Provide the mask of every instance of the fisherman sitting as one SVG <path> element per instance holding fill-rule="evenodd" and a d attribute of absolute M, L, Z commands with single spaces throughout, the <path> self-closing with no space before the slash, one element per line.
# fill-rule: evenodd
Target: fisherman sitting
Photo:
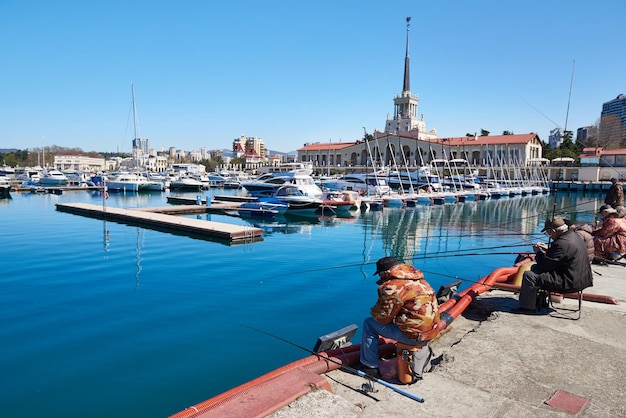
<path fill-rule="evenodd" d="M 421 364 L 413 371 L 416 377 L 420 377 L 430 358 L 430 350 L 427 343 L 438 335 L 439 312 L 435 293 L 431 287 L 424 279 L 423 273 L 414 267 L 400 263 L 395 257 L 384 257 L 377 261 L 375 275 L 379 275 L 380 279 L 376 282 L 379 286 L 377 303 L 371 308 L 371 316 L 365 319 L 363 325 L 359 369 L 372 376 L 379 377 L 379 353 L 378 349 L 379 341 L 379 336 L 390 338 L 406 346 L 426 349 L 418 350 L 426 355 L 421 357 Z"/>
<path fill-rule="evenodd" d="M 622 253 L 626 253 L 626 218 L 622 218 L 615 209 L 608 205 L 605 205 L 601 207 L 599 212 L 602 218 L 602 227 L 593 232 L 596 258 L 597 256 L 601 261 L 613 260 L 616 254 L 619 259 Z"/>
<path fill-rule="evenodd" d="M 543 243 L 538 243 L 533 246 L 536 264 L 532 266 L 530 270 L 524 272 L 519 297 L 519 307 L 513 312 L 525 314 L 536 314 L 536 308 L 537 290 L 541 289 L 552 292 L 563 293 L 577 292 L 591 286 L 593 278 L 584 240 L 574 231 L 569 229 L 563 218 L 556 216 L 546 222 L 543 231 L 553 241 L 550 247 Z"/>

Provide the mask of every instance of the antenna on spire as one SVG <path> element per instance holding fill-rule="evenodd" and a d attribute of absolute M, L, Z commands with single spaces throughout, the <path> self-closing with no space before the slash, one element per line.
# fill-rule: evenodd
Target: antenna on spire
<path fill-rule="evenodd" d="M 410 92 L 410 81 L 409 58 L 409 41 L 410 21 L 411 17 L 406 17 L 407 27 L 406 47 L 405 62 L 404 74 L 403 87 L 403 92 Z"/>

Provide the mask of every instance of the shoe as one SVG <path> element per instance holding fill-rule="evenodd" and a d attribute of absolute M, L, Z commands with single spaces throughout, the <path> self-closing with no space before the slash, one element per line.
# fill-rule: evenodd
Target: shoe
<path fill-rule="evenodd" d="M 519 307 L 511 310 L 511 313 L 517 314 L 528 315 L 537 315 L 537 313 L 536 309 L 531 309 Z"/>
<path fill-rule="evenodd" d="M 359 363 L 353 367 L 355 370 L 360 371 L 364 373 L 370 377 L 377 379 L 379 379 L 381 376 L 379 369 L 376 367 L 370 367 L 363 364 Z"/>

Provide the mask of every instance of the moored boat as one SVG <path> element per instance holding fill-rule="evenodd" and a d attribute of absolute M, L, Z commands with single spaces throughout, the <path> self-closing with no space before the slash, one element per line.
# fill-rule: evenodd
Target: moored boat
<path fill-rule="evenodd" d="M 44 186 L 66 186 L 68 183 L 68 177 L 60 171 L 55 169 L 52 169 L 47 171 L 42 174 L 39 181 L 39 185 Z"/>
<path fill-rule="evenodd" d="M 203 189 L 203 184 L 199 181 L 193 178 L 186 176 L 181 176 L 176 179 L 172 179 L 169 184 L 170 190 L 173 191 L 199 191 Z"/>
<path fill-rule="evenodd" d="M 288 210 L 288 203 L 272 198 L 262 198 L 257 201 L 242 203 L 238 209 L 239 216 L 254 217 L 261 217 L 265 218 L 283 214 Z"/>
<path fill-rule="evenodd" d="M 286 213 L 295 214 L 314 214 L 316 210 L 318 210 L 323 203 L 321 199 L 303 194 L 301 190 L 295 185 L 287 184 L 289 185 L 282 185 L 269 196 L 263 196 L 266 197 L 271 197 L 277 200 L 287 203 L 288 207 Z"/>
<path fill-rule="evenodd" d="M 321 185 L 327 189 L 337 191 L 355 191 L 363 195 L 371 194 L 378 195 L 382 195 L 390 192 L 391 190 L 386 179 L 386 173 L 381 172 L 379 176 L 377 173 L 357 173 L 347 174 L 339 178 L 328 178 L 321 181 Z"/>
<path fill-rule="evenodd" d="M 284 185 L 292 185 L 302 192 L 303 195 L 312 197 L 317 199 L 321 198 L 323 192 L 315 183 L 311 176 L 300 170 L 274 173 L 267 173 L 260 176 L 255 179 L 248 181 L 242 183 L 242 187 L 246 189 L 251 196 L 263 196 L 267 197 L 272 195 L 280 188 Z"/>
<path fill-rule="evenodd" d="M 10 183 L 6 177 L 7 176 L 0 176 L 0 199 L 11 199 L 11 196 L 10 191 L 11 187 Z"/>
<path fill-rule="evenodd" d="M 111 179 L 106 181 L 106 185 L 109 191 L 130 192 L 137 192 L 140 190 L 141 186 L 147 183 L 147 180 L 140 176 L 133 173 L 120 172 Z"/>
<path fill-rule="evenodd" d="M 340 216 L 349 216 L 352 211 L 356 211 L 360 206 L 360 198 L 358 193 L 353 191 L 325 191 L 322 197 L 323 202 L 322 207 L 323 211 Z"/>

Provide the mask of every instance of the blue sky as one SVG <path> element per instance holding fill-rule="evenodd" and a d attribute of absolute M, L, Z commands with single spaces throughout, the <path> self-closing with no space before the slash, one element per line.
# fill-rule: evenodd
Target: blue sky
<path fill-rule="evenodd" d="M 101 151 L 130 151 L 133 136 L 131 86 L 134 82 L 140 137 L 149 139 L 151 148 L 208 149 L 228 148 L 240 134 L 262 138 L 269 150 L 293 151 L 307 142 L 353 141 L 376 128 L 383 130 L 387 114 L 393 113 L 393 97 L 402 90 L 406 27 L 404 18 L 411 16 L 410 48 L 412 93 L 419 95 L 419 112 L 424 114 L 427 129 L 436 128 L 440 137 L 460 136 L 485 129 L 496 135 L 507 129 L 517 134 L 535 132 L 546 142 L 551 129 L 565 126 L 573 62 L 575 66 L 567 128 L 571 130 L 597 122 L 603 103 L 626 91 L 626 37 L 623 32 L 626 1 L 528 0 L 523 2 L 442 0 L 405 1 L 345 0 L 288 1 L 266 0 L 88 1 L 0 0 L 0 148 L 28 148 L 55 145 Z"/>

